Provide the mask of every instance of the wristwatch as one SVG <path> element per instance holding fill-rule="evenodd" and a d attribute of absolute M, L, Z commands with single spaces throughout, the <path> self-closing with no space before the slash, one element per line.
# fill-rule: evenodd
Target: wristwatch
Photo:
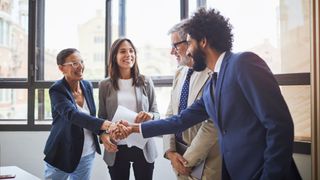
<path fill-rule="evenodd" d="M 110 134 L 108 130 L 106 130 L 101 133 L 102 135 L 105 134 Z"/>

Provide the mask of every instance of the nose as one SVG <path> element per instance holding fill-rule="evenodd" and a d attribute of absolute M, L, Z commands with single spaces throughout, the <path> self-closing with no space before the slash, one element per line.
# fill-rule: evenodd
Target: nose
<path fill-rule="evenodd" d="M 173 55 L 175 55 L 176 51 L 174 47 L 172 47 L 171 50 L 170 54 Z"/>
<path fill-rule="evenodd" d="M 189 49 L 189 46 L 186 51 L 186 54 L 187 56 L 192 58 L 192 55 Z"/>

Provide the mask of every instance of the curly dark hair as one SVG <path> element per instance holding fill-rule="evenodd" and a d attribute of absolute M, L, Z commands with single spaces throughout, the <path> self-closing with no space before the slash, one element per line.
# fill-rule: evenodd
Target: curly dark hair
<path fill-rule="evenodd" d="M 210 46 L 220 53 L 225 51 L 229 51 L 232 49 L 233 35 L 231 31 L 233 26 L 229 23 L 229 19 L 221 15 L 220 12 L 214 9 L 208 9 L 200 8 L 189 20 L 189 21 L 185 23 L 183 27 L 184 31 L 190 35 L 190 37 L 198 41 L 204 38 L 206 38 Z"/>

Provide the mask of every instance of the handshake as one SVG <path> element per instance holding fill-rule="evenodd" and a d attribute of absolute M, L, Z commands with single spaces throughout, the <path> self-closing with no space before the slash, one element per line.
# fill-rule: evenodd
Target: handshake
<path fill-rule="evenodd" d="M 124 120 L 122 120 L 115 123 L 111 123 L 107 131 L 112 139 L 117 140 L 125 139 L 126 138 L 132 133 L 133 133 L 133 125 L 130 125 L 128 121 Z"/>
<path fill-rule="evenodd" d="M 118 152 L 117 141 L 120 140 L 127 138 L 131 133 L 138 133 L 140 132 L 139 128 L 139 124 L 143 122 L 147 121 L 153 118 L 153 117 L 152 113 L 144 112 L 142 111 L 138 113 L 138 114 L 135 118 L 134 123 L 129 123 L 129 122 L 125 120 L 121 120 L 117 122 L 111 122 L 107 120 L 105 120 L 101 128 L 101 130 L 105 130 L 106 133 L 102 133 L 100 136 L 100 140 L 101 140 L 105 148 L 108 152 Z"/>
<path fill-rule="evenodd" d="M 133 123 L 129 124 L 129 122 L 124 120 L 122 120 L 115 123 L 112 123 L 108 121 L 108 124 L 106 128 L 107 129 L 106 132 L 108 133 L 104 133 L 100 135 L 100 139 L 102 142 L 105 148 L 108 152 L 116 152 L 118 151 L 117 142 L 119 140 L 127 138 L 130 134 L 135 132 L 139 132 L 139 124 L 135 123 Z"/>
<path fill-rule="evenodd" d="M 106 124 L 105 125 L 103 129 L 103 130 L 107 130 L 107 131 L 111 138 L 115 140 L 119 140 L 127 138 L 130 134 L 135 132 L 138 133 L 139 133 L 139 123 L 141 123 L 149 120 L 153 118 L 153 115 L 154 114 L 142 111 L 140 112 L 139 112 L 135 118 L 134 123 L 129 123 L 128 121 L 124 120 L 119 121 L 115 123 L 111 123 L 110 121 L 105 121 Z"/>

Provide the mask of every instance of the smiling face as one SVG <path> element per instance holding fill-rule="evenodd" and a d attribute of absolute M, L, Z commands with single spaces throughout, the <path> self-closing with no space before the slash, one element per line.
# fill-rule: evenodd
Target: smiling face
<path fill-rule="evenodd" d="M 207 66 L 205 53 L 204 53 L 199 44 L 199 42 L 192 38 L 188 35 L 187 37 L 188 47 L 187 51 L 187 55 L 193 59 L 193 69 L 196 71 L 203 71 Z"/>
<path fill-rule="evenodd" d="M 176 59 L 178 63 L 178 65 L 184 66 L 185 65 L 190 66 L 192 65 L 191 60 L 192 62 L 192 59 L 186 55 L 186 51 L 188 47 L 186 42 L 185 39 L 181 39 L 178 32 L 173 32 L 171 35 L 171 44 L 172 42 L 171 55 L 172 55 L 176 56 Z"/>
<path fill-rule="evenodd" d="M 133 66 L 135 64 L 136 58 L 136 53 L 134 49 L 131 44 L 127 41 L 123 41 L 120 45 L 116 56 L 118 66 L 119 66 L 120 71 L 123 70 L 130 70 Z"/>
<path fill-rule="evenodd" d="M 82 62 L 82 57 L 81 57 L 79 52 L 74 52 L 65 58 L 65 60 L 63 64 L 58 66 L 61 72 L 62 72 L 67 80 L 68 81 L 79 81 L 83 79 L 84 65 Z M 72 63 L 76 63 L 74 65 L 70 64 Z"/>

